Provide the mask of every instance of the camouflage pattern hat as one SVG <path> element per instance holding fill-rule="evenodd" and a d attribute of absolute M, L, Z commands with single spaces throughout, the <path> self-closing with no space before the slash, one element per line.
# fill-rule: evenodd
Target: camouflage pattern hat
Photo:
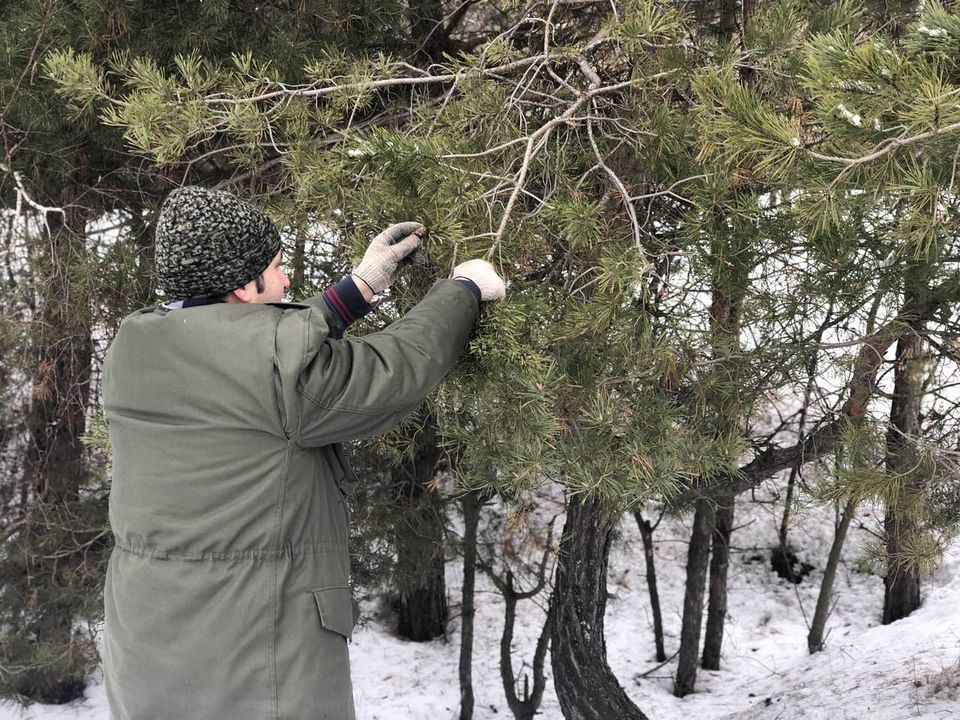
<path fill-rule="evenodd" d="M 184 299 L 203 296 L 221 295 L 247 284 L 265 270 L 280 249 L 281 243 L 279 232 L 270 218 L 252 205 L 229 193 L 188 185 L 171 192 L 162 204 L 156 227 L 156 269 L 161 290 L 168 296 Z"/>

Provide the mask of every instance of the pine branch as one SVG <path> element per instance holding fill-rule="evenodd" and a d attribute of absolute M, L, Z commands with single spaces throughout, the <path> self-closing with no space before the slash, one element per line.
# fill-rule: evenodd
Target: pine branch
<path fill-rule="evenodd" d="M 893 152 L 898 148 L 927 140 L 937 136 L 960 131 L 960 121 L 943 127 L 934 129 L 920 134 L 903 138 L 894 138 L 884 143 L 876 150 L 864 156 L 852 158 L 824 155 L 811 150 L 807 150 L 809 155 L 820 160 L 842 164 L 849 168 L 869 163 Z"/>
<path fill-rule="evenodd" d="M 522 191 L 533 158 L 546 143 L 552 130 L 559 125 L 571 121 L 583 105 L 599 95 L 619 91 L 638 83 L 658 79 L 673 74 L 671 70 L 649 76 L 589 89 L 585 91 L 560 115 L 543 124 L 539 129 L 528 137 L 522 166 L 518 174 L 515 187 L 509 199 L 493 242 L 485 257 L 488 261 L 492 258 L 500 244 L 515 203 Z"/>

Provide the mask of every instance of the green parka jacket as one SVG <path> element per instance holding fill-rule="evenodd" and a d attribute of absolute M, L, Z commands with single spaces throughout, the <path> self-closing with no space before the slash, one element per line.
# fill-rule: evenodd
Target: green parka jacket
<path fill-rule="evenodd" d="M 387 431 L 413 410 L 450 370 L 461 353 L 479 310 L 474 294 L 456 281 L 440 280 L 420 303 L 382 332 L 342 339 L 343 324 L 318 295 L 303 304 L 218 304 L 170 310 L 162 306 L 143 309 L 126 318 L 107 354 L 102 390 L 114 457 L 109 516 L 116 540 L 106 579 L 104 671 L 112 720 L 178 720 L 351 719 L 355 717 L 347 645 L 353 626 L 349 581 L 347 488 L 353 476 L 337 443 Z"/>

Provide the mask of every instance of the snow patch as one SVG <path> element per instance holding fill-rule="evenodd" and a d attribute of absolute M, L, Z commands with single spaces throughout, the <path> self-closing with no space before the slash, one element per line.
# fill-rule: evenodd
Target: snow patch
<path fill-rule="evenodd" d="M 857 127 L 862 127 L 862 120 L 861 116 L 850 111 L 842 104 L 838 104 L 837 109 L 841 116 L 851 124 Z"/>

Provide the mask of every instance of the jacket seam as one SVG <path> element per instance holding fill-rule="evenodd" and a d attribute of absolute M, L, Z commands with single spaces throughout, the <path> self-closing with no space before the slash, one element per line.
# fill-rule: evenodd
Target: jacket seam
<path fill-rule="evenodd" d="M 271 681 L 274 707 L 273 717 L 279 720 L 280 716 L 279 703 L 279 687 L 277 673 L 277 662 L 276 653 L 279 606 L 277 601 L 279 580 L 279 564 L 274 557 L 273 562 L 273 579 L 270 598 L 271 614 L 270 612 L 271 623 L 269 653 L 269 660 L 271 671 Z M 288 443 L 282 468 L 274 531 L 274 543 L 278 542 L 281 536 L 282 524 L 282 513 L 291 454 L 294 446 Z"/>
<path fill-rule="evenodd" d="M 308 355 L 308 342 L 309 338 L 308 323 L 304 323 L 303 326 L 301 348 L 302 346 L 301 360 L 298 366 L 299 368 L 298 377 L 295 381 L 295 386 L 299 392 L 300 380 L 299 376 L 306 367 Z M 296 438 L 299 442 L 302 433 L 304 410 L 302 402 L 297 402 Z"/>
<path fill-rule="evenodd" d="M 321 402 L 303 390 L 302 385 L 298 390 L 301 395 L 309 400 L 322 409 L 330 411 L 347 412 L 363 415 L 377 415 L 383 413 L 388 413 L 397 412 L 411 407 L 410 404 L 404 403 L 405 404 L 379 407 L 375 409 L 366 409 L 335 404 L 326 404 Z"/>
<path fill-rule="evenodd" d="M 274 342 L 273 349 L 273 377 L 278 415 L 279 426 L 284 438 L 289 441 L 291 435 L 287 430 L 286 421 L 287 417 L 286 406 L 283 394 L 283 385 L 280 370 L 280 364 L 279 353 L 277 348 L 279 327 L 283 314 L 277 316 L 277 321 L 274 327 L 273 338 Z"/>
<path fill-rule="evenodd" d="M 344 542 L 332 542 L 328 541 L 316 543 L 284 546 L 276 549 L 261 548 L 233 551 L 206 551 L 197 553 L 185 551 L 171 552 L 153 548 L 126 545 L 116 540 L 114 546 L 124 552 L 142 557 L 164 560 L 197 562 L 196 561 L 277 560 L 287 557 L 292 558 L 341 550 L 349 545 Z"/>

